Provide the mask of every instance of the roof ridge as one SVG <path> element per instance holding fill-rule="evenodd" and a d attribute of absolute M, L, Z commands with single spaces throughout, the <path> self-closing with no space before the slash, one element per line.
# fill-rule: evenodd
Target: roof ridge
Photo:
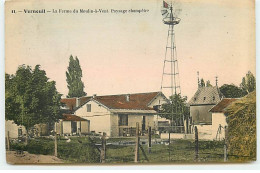
<path fill-rule="evenodd" d="M 131 93 L 119 94 L 105 95 L 98 95 L 95 97 L 108 96 L 120 96 L 130 94 L 131 95 L 144 94 L 158 93 L 160 93 L 160 91 L 154 91 L 156 92 L 151 92 L 137 93 Z"/>
<path fill-rule="evenodd" d="M 141 94 L 146 94 L 155 93 L 159 93 L 162 91 L 150 91 L 152 92 L 148 92 L 136 93 L 131 93 L 119 94 L 105 95 L 98 95 L 95 97 L 106 96 L 118 96 L 130 94 L 130 95 Z M 60 99 L 71 99 L 82 98 L 93 97 L 91 96 L 83 96 L 79 97 L 65 98 L 67 97 L 63 98 Z"/>

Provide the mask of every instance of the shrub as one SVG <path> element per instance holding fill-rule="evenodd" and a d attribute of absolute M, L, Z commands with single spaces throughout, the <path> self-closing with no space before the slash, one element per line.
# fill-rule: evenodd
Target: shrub
<path fill-rule="evenodd" d="M 25 143 L 14 142 L 10 142 L 10 149 L 13 150 L 18 150 L 27 151 L 27 145 L 23 144 Z"/>
<path fill-rule="evenodd" d="M 27 147 L 28 148 L 28 152 L 34 154 L 35 154 L 52 155 L 54 152 L 54 142 L 49 140 L 36 139 L 34 140 L 30 140 Z"/>
<path fill-rule="evenodd" d="M 67 143 L 60 143 L 58 146 L 58 157 L 62 159 L 67 160 L 78 163 L 95 163 L 99 162 L 100 158 L 100 155 L 97 149 L 96 149 L 94 145 L 92 145 L 88 140 L 81 143 L 76 142 L 78 141 Z"/>

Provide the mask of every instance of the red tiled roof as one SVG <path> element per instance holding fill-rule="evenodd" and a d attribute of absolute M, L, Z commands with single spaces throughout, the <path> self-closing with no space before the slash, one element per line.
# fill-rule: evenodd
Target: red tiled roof
<path fill-rule="evenodd" d="M 63 114 L 63 120 L 66 121 L 89 121 L 78 116 L 71 114 Z"/>
<path fill-rule="evenodd" d="M 233 102 L 239 99 L 235 98 L 223 98 L 220 102 L 211 109 L 210 112 L 224 112 L 224 109 Z"/>
<path fill-rule="evenodd" d="M 118 95 L 99 96 L 94 97 L 96 98 L 93 99 L 95 100 L 102 104 L 111 109 L 127 109 L 146 110 L 152 110 L 154 109 L 147 106 L 152 100 L 159 92 L 151 92 L 149 93 L 143 93 L 133 94 L 129 94 L 129 101 L 126 100 L 126 95 L 128 94 Z"/>
<path fill-rule="evenodd" d="M 67 107 L 71 110 L 73 110 L 76 106 L 76 98 L 63 98 L 59 101 L 62 103 L 66 104 Z"/>
<path fill-rule="evenodd" d="M 65 105 L 69 108 L 67 109 L 74 110 L 76 107 L 76 98 L 63 98 L 59 101 L 61 101 L 61 103 L 67 104 Z M 82 97 L 78 98 L 80 99 L 80 104 L 79 106 L 83 105 L 86 101 L 90 99 L 92 97 Z"/>

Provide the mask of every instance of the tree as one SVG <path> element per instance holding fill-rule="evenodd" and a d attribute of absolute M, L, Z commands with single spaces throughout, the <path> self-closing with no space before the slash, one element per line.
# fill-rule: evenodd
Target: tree
<path fill-rule="evenodd" d="M 203 87 L 205 87 L 205 83 L 203 77 L 200 82 L 200 86 Z"/>
<path fill-rule="evenodd" d="M 245 160 L 256 160 L 256 91 L 253 91 L 244 97 L 234 102 L 226 108 L 225 115 L 227 116 L 228 130 L 228 138 L 227 136 L 228 142 L 229 154 L 232 155 L 243 156 L 238 159 Z"/>
<path fill-rule="evenodd" d="M 67 73 L 66 74 L 67 80 L 66 78 L 67 84 L 67 86 L 69 90 L 67 97 L 70 98 L 74 97 L 78 97 L 85 96 L 86 94 L 84 91 L 84 84 L 81 80 L 82 76 L 82 72 L 81 67 L 79 61 L 77 57 L 74 59 L 72 55 L 70 57 L 69 65 L 67 69 L 69 70 L 65 72 Z"/>
<path fill-rule="evenodd" d="M 170 96 L 170 103 L 164 104 L 162 106 L 162 110 L 161 112 L 163 113 L 161 117 L 163 117 L 170 120 L 174 120 L 173 121 L 172 123 L 176 123 L 176 125 L 183 125 L 183 115 L 186 120 L 189 115 L 189 109 L 186 105 L 187 97 L 183 97 L 179 94 L 176 95 Z"/>
<path fill-rule="evenodd" d="M 46 75 L 45 71 L 40 69 L 40 65 L 36 65 L 33 71 L 30 66 L 23 65 L 18 67 L 15 75 L 5 74 L 5 89 L 6 87 L 5 96 L 5 110 L 6 114 L 5 118 L 8 120 L 13 120 L 17 125 L 21 125 L 25 126 L 27 133 L 30 128 L 37 124 L 44 123 L 51 124 L 58 120 L 61 116 L 60 109 L 60 105 L 61 94 L 58 93 L 55 86 L 56 85 L 54 81 L 49 81 Z"/>
<path fill-rule="evenodd" d="M 225 84 L 223 85 L 219 88 L 222 94 L 227 98 L 239 98 L 245 96 L 247 93 L 242 90 L 242 89 L 238 87 L 233 84 L 229 85 L 230 84 Z"/>
<path fill-rule="evenodd" d="M 244 92 L 248 93 L 247 94 L 255 90 L 256 86 L 256 80 L 253 74 L 249 71 L 248 72 L 245 77 L 242 78 L 242 83 L 240 85 Z"/>
<path fill-rule="evenodd" d="M 206 87 L 212 87 L 212 84 L 211 86 L 209 79 L 206 83 Z"/>

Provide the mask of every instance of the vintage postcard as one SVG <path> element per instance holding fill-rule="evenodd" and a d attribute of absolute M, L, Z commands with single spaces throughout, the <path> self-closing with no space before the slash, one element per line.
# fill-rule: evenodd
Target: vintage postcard
<path fill-rule="evenodd" d="M 10 164 L 62 164 L 105 165 L 171 164 L 252 163 L 256 161 L 256 59 L 255 36 L 255 4 L 254 0 L 135 0 L 99 0 L 6 0 L 5 5 L 5 121 L 6 161 Z"/>

